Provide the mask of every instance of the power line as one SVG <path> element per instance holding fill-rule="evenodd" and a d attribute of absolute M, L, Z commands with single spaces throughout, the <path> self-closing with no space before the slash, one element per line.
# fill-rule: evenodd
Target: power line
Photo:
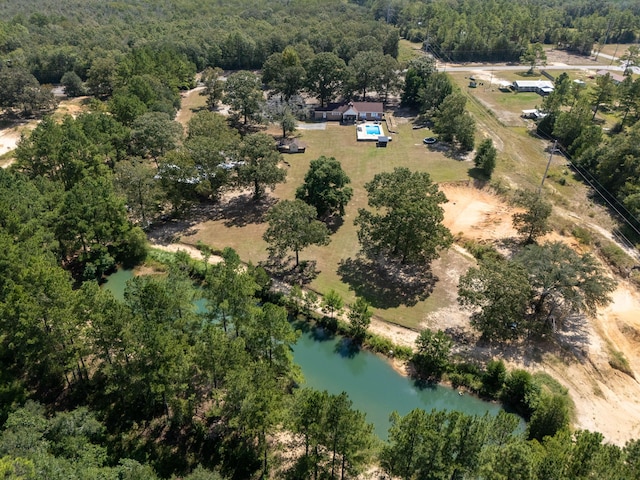
<path fill-rule="evenodd" d="M 572 167 L 580 176 L 606 203 L 619 217 L 626 224 L 640 237 L 640 231 L 618 208 L 622 209 L 631 218 L 640 225 L 640 220 L 636 217 L 610 192 L 587 170 L 573 162 L 570 154 L 563 149 L 563 154 L 568 162 Z M 635 247 L 634 243 L 626 237 L 619 230 L 616 235 L 622 237 L 628 245 Z M 550 140 L 554 138 L 542 132 L 537 132 L 542 136 Z M 605 196 L 603 192 L 607 194 Z"/>

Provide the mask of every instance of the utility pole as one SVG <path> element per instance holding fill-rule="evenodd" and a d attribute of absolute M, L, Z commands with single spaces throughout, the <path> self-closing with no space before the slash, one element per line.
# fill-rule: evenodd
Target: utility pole
<path fill-rule="evenodd" d="M 549 156 L 549 158 L 540 186 L 538 190 L 538 194 L 540 194 L 546 178 L 553 156 L 554 153 L 557 147 L 557 140 L 555 140 Z"/>

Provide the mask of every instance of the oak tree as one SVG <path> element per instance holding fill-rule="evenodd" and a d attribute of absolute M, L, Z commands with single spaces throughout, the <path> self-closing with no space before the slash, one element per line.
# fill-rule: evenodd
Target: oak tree
<path fill-rule="evenodd" d="M 266 187 L 274 189 L 276 184 L 285 182 L 286 176 L 286 171 L 278 166 L 281 156 L 277 150 L 273 138 L 266 134 L 262 133 L 257 133 L 246 136 L 239 146 L 237 158 L 238 163 L 237 174 L 237 182 L 240 187 L 252 186 L 254 199 L 260 199 L 265 193 Z"/>
<path fill-rule="evenodd" d="M 484 260 L 476 267 L 470 268 L 460 279 L 458 289 L 458 301 L 462 306 L 472 310 L 471 325 L 482 333 L 483 338 L 493 340 L 507 340 L 519 337 L 527 329 L 522 324 L 528 309 L 531 296 L 531 288 L 526 271 L 522 265 L 504 260 Z"/>
<path fill-rule="evenodd" d="M 307 74 L 307 91 L 316 97 L 320 102 L 321 107 L 324 107 L 326 103 L 334 99 L 337 94 L 340 90 L 345 76 L 346 65 L 342 59 L 332 52 L 321 52 L 314 57 L 309 66 Z"/>
<path fill-rule="evenodd" d="M 442 223 L 444 213 L 441 204 L 448 200 L 433 182 L 427 172 L 412 172 L 406 168 L 397 168 L 392 172 L 386 172 L 375 175 L 373 180 L 364 185 L 368 195 L 368 205 L 375 210 L 360 209 L 354 223 L 358 228 L 358 239 L 363 251 L 375 256 L 382 255 L 400 260 L 402 263 L 427 264 L 437 256 L 440 249 L 448 248 L 452 241 L 451 233 Z"/>
<path fill-rule="evenodd" d="M 281 256 L 291 249 L 295 254 L 295 266 L 299 266 L 299 251 L 311 245 L 327 245 L 329 241 L 329 233 L 325 224 L 315 219 L 317 215 L 315 208 L 297 199 L 292 201 L 286 200 L 281 201 L 271 208 L 267 214 L 268 227 L 263 237 L 269 245 L 270 254 Z"/>
<path fill-rule="evenodd" d="M 528 273 L 533 295 L 531 301 L 532 316 L 542 322 L 541 327 L 555 332 L 558 327 L 569 314 L 576 313 L 594 314 L 596 307 L 608 305 L 611 300 L 610 296 L 616 285 L 615 281 L 606 275 L 596 259 L 590 254 L 579 254 L 562 242 L 552 242 L 541 245 L 528 245 L 513 259 L 524 267 Z"/>
<path fill-rule="evenodd" d="M 239 71 L 228 76 L 225 86 L 225 95 L 222 102 L 230 105 L 231 109 L 243 118 L 243 123 L 246 125 L 249 120 L 257 120 L 264 104 L 264 98 L 259 77 L 251 72 L 245 71 Z"/>
<path fill-rule="evenodd" d="M 304 183 L 296 191 L 296 198 L 300 199 L 316 208 L 319 218 L 326 217 L 336 214 L 344 216 L 344 208 L 352 196 L 353 190 L 348 185 L 351 181 L 342 168 L 340 162 L 333 157 L 329 158 L 322 156 L 317 159 L 311 161 L 309 169 L 305 176 Z"/>
<path fill-rule="evenodd" d="M 550 232 L 549 219 L 552 211 L 552 207 L 551 203 L 544 199 L 540 193 L 530 190 L 519 190 L 515 192 L 514 203 L 525 211 L 513 214 L 512 221 L 514 227 L 520 234 L 524 236 L 524 243 L 527 244 L 534 242 L 536 238 Z"/>

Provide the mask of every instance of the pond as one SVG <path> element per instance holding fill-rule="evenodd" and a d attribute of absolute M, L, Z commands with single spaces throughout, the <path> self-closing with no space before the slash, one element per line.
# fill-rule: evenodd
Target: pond
<path fill-rule="evenodd" d="M 342 337 L 328 334 L 325 330 L 318 328 L 310 328 L 305 324 L 295 324 L 303 333 L 294 348 L 294 360 L 301 368 L 304 375 L 306 386 L 336 394 L 346 391 L 353 402 L 353 406 L 366 414 L 368 421 L 374 424 L 376 434 L 382 439 L 386 439 L 389 426 L 389 416 L 394 409 L 403 416 L 415 408 L 445 410 L 455 410 L 472 415 L 483 415 L 487 412 L 494 416 L 502 409 L 500 405 L 484 401 L 467 394 L 461 395 L 454 389 L 438 385 L 422 388 L 416 386 L 412 380 L 396 372 L 385 359 L 367 351 L 353 352 L 347 340 Z M 120 270 L 109 277 L 104 286 L 113 292 L 116 297 L 123 298 L 126 281 L 133 277 L 133 272 L 125 270 Z M 197 305 L 198 310 L 204 309 L 204 301 L 200 300 Z"/>
<path fill-rule="evenodd" d="M 301 366 L 307 386 L 337 394 L 346 391 L 353 402 L 354 407 L 366 413 L 367 420 L 374 424 L 376 433 L 381 439 L 386 439 L 389 426 L 389 415 L 394 410 L 403 416 L 415 408 L 445 410 L 456 410 L 472 415 L 483 415 L 487 412 L 495 416 L 501 409 L 500 405 L 483 401 L 473 396 L 465 394 L 461 395 L 454 389 L 438 385 L 434 385 L 424 388 L 417 387 L 413 380 L 398 373 L 384 358 L 367 351 L 360 351 L 354 354 L 349 347 L 349 342 L 342 337 L 329 335 L 323 329 L 313 328 L 305 331 L 294 347 L 294 361 Z"/>

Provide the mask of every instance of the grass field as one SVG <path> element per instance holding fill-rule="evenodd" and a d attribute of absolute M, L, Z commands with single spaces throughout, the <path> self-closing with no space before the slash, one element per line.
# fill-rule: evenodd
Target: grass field
<path fill-rule="evenodd" d="M 313 264 L 318 275 L 307 285 L 321 294 L 334 288 L 349 303 L 358 295 L 367 298 L 373 305 L 376 317 L 413 328 L 423 327 L 430 313 L 456 303 L 456 281 L 438 281 L 430 295 L 411 295 L 385 285 L 385 279 L 358 261 L 359 247 L 356 228 L 353 223 L 359 209 L 368 206 L 364 184 L 372 179 L 375 174 L 401 166 L 417 171 L 427 171 L 437 183 L 469 181 L 470 160 L 456 160 L 440 143 L 430 149 L 422 144 L 422 138 L 433 135 L 429 129 L 412 130 L 411 117 L 397 116 L 397 131 L 387 148 L 376 148 L 374 143 L 356 142 L 355 127 L 327 122 L 325 130 L 300 130 L 296 132 L 308 145 L 305 154 L 285 156 L 288 171 L 287 182 L 274 189 L 273 197 L 292 200 L 312 160 L 322 155 L 337 158 L 352 181 L 354 195 L 346 210 L 343 223 L 331 237 L 331 243 L 325 247 L 311 247 L 302 251 L 299 258 Z M 508 188 L 538 188 L 547 164 L 549 142 L 532 134 L 532 126 L 519 118 L 522 109 L 533 108 L 541 103 L 542 98 L 532 93 L 521 94 L 505 93 L 489 88 L 468 89 L 464 72 L 451 75 L 468 99 L 467 108 L 477 121 L 476 142 L 491 137 L 500 152 L 494 177 Z M 258 263 L 267 259 L 266 243 L 261 239 L 266 227 L 262 217 L 270 205 L 254 205 L 249 196 L 234 198 L 234 213 L 202 223 L 193 233 L 182 238 L 183 242 L 195 244 L 200 240 L 216 248 L 230 246 L 237 250 L 243 260 Z M 561 156 L 557 156 L 552 164 L 545 184 L 551 198 L 568 209 L 575 208 L 584 193 Z M 471 264 L 469 259 L 452 249 L 433 263 L 433 274 L 443 280 L 463 273 Z M 518 119 L 514 126 L 507 126 L 499 116 L 506 113 Z M 566 219 L 558 216 L 553 221 L 562 228 L 571 230 Z M 270 133 L 277 134 L 275 127 Z"/>
<path fill-rule="evenodd" d="M 423 44 L 411 42 L 405 39 L 400 39 L 399 43 L 398 58 L 398 62 L 402 65 L 404 65 L 410 60 L 421 54 L 420 51 Z"/>
<path fill-rule="evenodd" d="M 349 302 L 353 300 L 356 289 L 360 295 L 366 293 L 375 308 L 377 316 L 386 320 L 416 328 L 423 321 L 426 314 L 451 302 L 450 292 L 440 291 L 438 284 L 432 295 L 410 307 L 398 304 L 399 292 L 377 286 L 368 292 L 361 290 L 366 282 L 359 276 L 367 274 L 354 268 L 359 248 L 356 231 L 353 221 L 359 208 L 366 208 L 367 200 L 364 184 L 372 179 L 375 174 L 403 166 L 415 171 L 427 171 L 435 182 L 452 182 L 468 180 L 468 170 L 473 166 L 471 162 L 449 158 L 445 152 L 427 148 L 421 140 L 432 133 L 426 129 L 412 130 L 411 123 L 398 124 L 397 133 L 387 148 L 376 148 L 375 142 L 356 142 L 355 126 L 344 126 L 329 122 L 325 131 L 299 131 L 298 133 L 308 145 L 306 153 L 286 156 L 285 160 L 289 163 L 287 182 L 278 186 L 274 193 L 279 198 L 294 198 L 296 188 L 301 184 L 309 166 L 310 161 L 322 155 L 337 158 L 352 181 L 354 195 L 345 212 L 344 222 L 332 237 L 330 245 L 323 247 L 311 247 L 301 252 L 300 260 L 316 260 L 317 276 L 309 286 L 322 294 L 333 288 Z M 208 221 L 201 226 L 195 235 L 182 238 L 184 242 L 196 244 L 199 239 L 217 248 L 230 246 L 236 249 L 244 260 L 256 263 L 267 259 L 266 245 L 261 237 L 267 225 L 260 222 L 239 222 L 233 225 L 226 219 Z M 451 251 L 434 265 L 434 271 L 438 269 L 438 265 L 447 264 L 448 268 L 457 263 L 468 265 L 468 260 Z M 243 200 L 248 206 L 251 202 L 248 198 Z"/>
<path fill-rule="evenodd" d="M 600 53 L 601 53 L 617 57 L 619 57 L 625 54 L 631 44 L 609 44 L 602 46 Z M 611 60 L 606 60 L 609 62 Z"/>

